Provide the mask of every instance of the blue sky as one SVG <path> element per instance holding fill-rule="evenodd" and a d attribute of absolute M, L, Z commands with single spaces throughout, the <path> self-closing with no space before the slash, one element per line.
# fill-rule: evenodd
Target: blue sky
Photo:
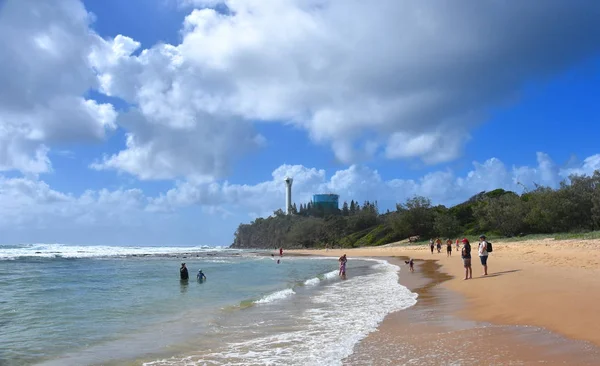
<path fill-rule="evenodd" d="M 428 196 L 436 203 L 453 205 L 479 192 L 500 187 L 520 191 L 518 183 L 556 186 L 570 174 L 590 174 L 600 167 L 600 153 L 596 139 L 600 132 L 600 27 L 594 19 L 600 7 L 592 3 L 568 6 L 557 0 L 523 9 L 524 4 L 485 2 L 479 7 L 463 1 L 452 10 L 406 1 L 382 1 L 379 7 L 352 0 L 342 6 L 335 0 L 324 0 L 321 8 L 306 8 L 302 2 L 208 2 L 189 0 L 119 1 L 59 0 L 56 7 L 14 0 L 0 3 L 0 43 L 5 45 L 0 91 L 0 202 L 3 208 L 2 243 L 46 242 L 113 245 L 230 245 L 236 226 L 284 207 L 283 176 L 294 176 L 294 199 L 298 204 L 321 192 L 337 192 L 343 200 L 377 200 L 384 210 L 416 194 Z M 414 21 L 417 11 L 427 22 Z M 552 24 L 552 14 L 562 14 Z"/>

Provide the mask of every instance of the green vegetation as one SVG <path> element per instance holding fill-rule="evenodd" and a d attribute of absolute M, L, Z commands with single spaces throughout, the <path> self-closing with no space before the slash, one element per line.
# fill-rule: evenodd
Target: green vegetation
<path fill-rule="evenodd" d="M 596 171 L 593 176 L 572 176 L 557 189 L 537 186 L 535 190 L 520 195 L 501 189 L 477 194 L 461 204 L 448 208 L 442 205 L 433 206 L 428 198 L 416 196 L 397 206 L 395 211 L 380 214 L 376 203 L 366 201 L 361 205 L 354 201 L 343 203 L 342 209 L 325 209 L 308 204 L 301 204 L 298 210 L 294 204 L 292 209 L 293 215 L 286 215 L 279 209 L 269 218 L 259 218 L 249 224 L 241 224 L 236 230 L 233 248 L 305 248 L 378 246 L 416 236 L 420 237 L 419 242 L 427 242 L 430 237 L 452 238 L 465 236 L 473 240 L 481 233 L 486 233 L 493 241 L 508 238 L 515 240 L 538 238 L 577 239 L 587 239 L 600 238 L 600 171 Z"/>

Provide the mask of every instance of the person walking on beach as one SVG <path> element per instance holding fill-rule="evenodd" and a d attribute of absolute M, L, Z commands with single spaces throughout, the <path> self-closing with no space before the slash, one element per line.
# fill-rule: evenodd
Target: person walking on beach
<path fill-rule="evenodd" d="M 484 235 L 480 235 L 479 239 L 480 239 L 478 251 L 479 253 L 479 257 L 482 265 L 484 269 L 484 273 L 483 274 L 484 276 L 488 275 L 488 270 L 487 261 L 489 254 L 487 250 L 488 244 L 486 240 L 486 236 Z"/>
<path fill-rule="evenodd" d="M 279 255 L 282 256 L 283 254 L 283 249 L 281 246 L 279 249 Z"/>
<path fill-rule="evenodd" d="M 451 257 L 452 249 L 452 240 L 448 238 L 446 242 L 447 248 L 447 257 Z"/>
<path fill-rule="evenodd" d="M 471 255 L 471 246 L 468 240 L 469 239 L 463 238 L 465 239 L 462 239 L 463 246 L 461 256 L 462 257 L 465 270 L 465 280 L 473 278 L 472 277 Z"/>
<path fill-rule="evenodd" d="M 431 238 L 429 242 L 431 251 L 431 254 L 435 253 L 434 252 L 434 240 Z"/>
<path fill-rule="evenodd" d="M 442 242 L 441 239 L 437 238 L 436 241 L 437 252 L 440 253 L 441 253 Z"/>
<path fill-rule="evenodd" d="M 458 251 L 460 250 L 460 246 L 459 242 L 460 244 L 460 240 L 458 237 L 456 240 L 456 250 Z"/>
<path fill-rule="evenodd" d="M 189 278 L 188 270 L 185 263 L 183 263 L 181 264 L 180 273 L 180 279 L 183 280 L 188 280 Z"/>
<path fill-rule="evenodd" d="M 347 258 L 345 253 L 344 255 L 339 258 L 340 265 L 339 274 L 340 277 L 345 278 L 346 274 L 346 268 Z"/>

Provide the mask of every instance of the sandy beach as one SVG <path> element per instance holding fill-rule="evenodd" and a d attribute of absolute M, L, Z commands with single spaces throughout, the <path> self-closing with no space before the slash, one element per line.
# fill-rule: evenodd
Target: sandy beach
<path fill-rule="evenodd" d="M 514 241 L 494 242 L 494 250 L 488 261 L 489 275 L 484 277 L 478 258 L 473 257 L 473 279 L 464 281 L 464 270 L 459 254 L 453 245 L 452 257 L 447 257 L 444 245 L 442 253 L 430 253 L 429 247 L 421 245 L 392 244 L 382 247 L 348 249 L 289 251 L 299 254 L 338 256 L 344 253 L 349 257 L 348 271 L 351 276 L 351 258 L 356 257 L 408 257 L 417 259 L 417 271 L 411 274 L 400 259 L 396 263 L 402 266 L 400 282 L 419 294 L 419 302 L 413 311 L 401 315 L 393 314 L 384 321 L 379 331 L 362 342 L 348 364 L 360 363 L 360 356 L 377 352 L 390 353 L 372 346 L 379 342 L 370 342 L 369 338 L 405 333 L 407 329 L 399 330 L 400 324 L 416 324 L 415 319 L 425 319 L 433 314 L 440 314 L 419 325 L 419 332 L 435 338 L 442 333 L 432 328 L 446 322 L 445 327 L 454 331 L 467 328 L 479 330 L 473 333 L 493 337 L 495 348 L 510 350 L 509 359 L 527 363 L 550 360 L 551 364 L 592 364 L 600 346 L 600 316 L 597 309 L 600 299 L 600 240 L 549 240 Z M 408 344 L 419 337 L 411 337 L 401 341 Z M 461 339 L 466 333 L 454 334 L 453 338 Z M 479 322 L 495 326 L 479 328 Z M 452 321 L 442 315 L 452 314 Z M 434 268 L 425 263 L 436 263 Z M 447 344 L 452 349 L 457 344 Z M 526 348 L 522 340 L 528 340 Z M 384 362 L 370 364 L 394 364 Z"/>

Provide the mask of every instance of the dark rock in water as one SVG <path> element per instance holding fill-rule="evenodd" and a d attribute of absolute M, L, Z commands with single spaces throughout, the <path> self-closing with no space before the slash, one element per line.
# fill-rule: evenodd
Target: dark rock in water
<path fill-rule="evenodd" d="M 42 252 L 40 251 L 36 251 L 35 254 L 42 254 Z"/>

